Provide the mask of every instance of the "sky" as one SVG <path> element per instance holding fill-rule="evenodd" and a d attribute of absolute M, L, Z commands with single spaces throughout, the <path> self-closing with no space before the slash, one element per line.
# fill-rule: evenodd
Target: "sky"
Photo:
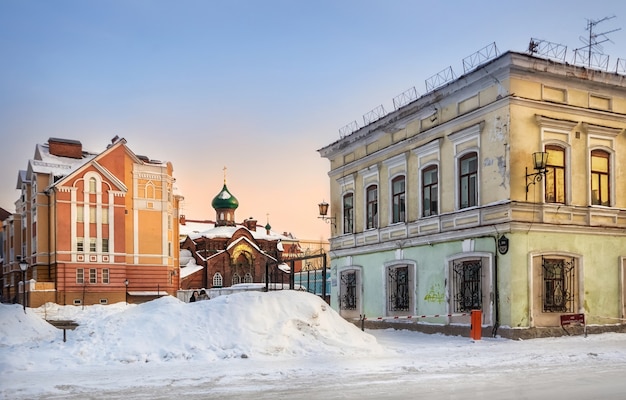
<path fill-rule="evenodd" d="M 23 310 L 20 304 L 0 304 L 0 399 L 174 399 L 275 399 L 279 398 L 334 399 L 378 399 L 426 398 L 430 400 L 479 398 L 510 399 L 622 399 L 626 388 L 623 374 L 626 369 L 626 333 L 609 333 L 520 340 L 486 337 L 476 340 L 460 336 L 429 335 L 401 328 L 409 322 L 398 322 L 399 329 L 374 329 L 362 331 L 355 325 L 345 320 L 318 297 L 305 292 L 280 291 L 238 293 L 189 304 L 169 296 L 145 303 L 80 306 L 61 306 L 51 303 L 36 309 Z M 66 343 L 61 331 L 43 320 L 74 320 L 79 326 L 66 332 Z"/>
<path fill-rule="evenodd" d="M 609 19 L 597 25 L 597 34 L 623 28 L 608 35 L 601 48 L 614 65 L 616 58 L 626 58 L 626 3 L 620 0 L 488 1 L 330 0 L 308 1 L 272 0 L 199 1 L 127 0 L 95 1 L 69 0 L 2 0 L 0 10 L 0 207 L 14 212 L 18 170 L 25 169 L 37 143 L 44 143 L 51 137 L 79 140 L 88 151 L 102 152 L 114 136 L 124 137 L 133 153 L 172 163 L 179 192 L 185 197 L 182 211 L 189 219 L 215 219 L 210 200 L 222 189 L 225 166 L 228 188 L 239 201 L 236 220 L 254 217 L 263 225 L 268 221 L 277 232 L 290 232 L 300 239 L 315 240 L 330 237 L 330 226 L 318 218 L 317 203 L 329 199 L 329 162 L 316 151 L 340 139 L 339 129 L 355 121 L 363 127 L 363 115 L 382 105 L 387 112 L 393 111 L 393 98 L 414 87 L 420 95 L 425 94 L 425 80 L 451 66 L 456 76 L 462 75 L 462 59 L 495 42 L 499 52 L 526 51 L 531 37 L 568 46 L 568 60 L 575 49 L 584 46 L 579 37 L 588 37 L 587 20 Z"/>

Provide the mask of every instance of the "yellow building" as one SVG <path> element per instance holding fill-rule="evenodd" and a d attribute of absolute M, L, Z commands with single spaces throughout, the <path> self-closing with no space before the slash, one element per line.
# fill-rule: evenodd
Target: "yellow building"
<path fill-rule="evenodd" d="M 481 310 L 484 332 L 514 337 L 561 333 L 561 317 L 582 314 L 595 330 L 624 328 L 626 308 L 626 77 L 621 74 L 595 70 L 521 53 L 507 52 L 482 64 L 319 150 L 330 162 L 331 215 L 334 219 L 331 242 L 332 305 L 347 319 L 412 318 L 415 328 L 467 333 L 472 310 Z M 534 166 L 534 157 L 547 157 L 547 164 Z"/>
<path fill-rule="evenodd" d="M 173 166 L 168 162 L 155 161 L 135 154 L 126 146 L 126 140 L 116 137 L 102 153 L 85 152 L 80 141 L 54 138 L 36 146 L 34 156 L 28 163 L 27 169 L 18 173 L 17 189 L 21 190 L 21 196 L 16 202 L 16 212 L 5 221 L 5 253 L 2 278 L 4 300 L 23 301 L 23 286 L 26 291 L 26 304 L 31 307 L 37 307 L 47 302 L 55 302 L 61 305 L 104 304 L 127 301 L 140 302 L 167 294 L 176 295 L 179 281 L 178 210 L 181 197 L 174 193 Z M 19 267 L 20 260 L 27 262 L 26 285 L 22 285 L 22 273 Z"/>

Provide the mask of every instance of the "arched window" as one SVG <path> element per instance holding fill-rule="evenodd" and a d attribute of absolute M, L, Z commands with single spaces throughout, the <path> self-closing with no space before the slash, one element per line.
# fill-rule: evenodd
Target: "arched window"
<path fill-rule="evenodd" d="M 223 279 L 222 275 L 218 272 L 219 273 L 215 273 L 213 277 L 213 287 L 222 287 L 223 285 Z"/>
<path fill-rule="evenodd" d="M 377 185 L 369 185 L 366 190 L 366 219 L 367 217 L 366 226 L 367 229 L 371 229 L 378 228 L 378 189 Z"/>
<path fill-rule="evenodd" d="M 349 193 L 343 196 L 343 233 L 353 233 L 354 229 L 354 198 L 353 193 Z"/>
<path fill-rule="evenodd" d="M 422 216 L 425 217 L 438 214 L 438 167 L 434 165 L 426 168 L 422 171 Z"/>
<path fill-rule="evenodd" d="M 246 273 L 244 277 L 244 283 L 253 283 L 253 278 L 251 274 L 250 273 Z"/>
<path fill-rule="evenodd" d="M 478 190 L 477 186 L 478 182 L 478 160 L 477 153 L 473 152 L 465 155 L 460 159 L 459 166 L 459 208 L 475 207 L 478 202 Z"/>
<path fill-rule="evenodd" d="M 405 221 L 405 176 L 398 176 L 392 180 L 392 223 L 403 222 Z"/>
<path fill-rule="evenodd" d="M 546 168 L 547 172 L 545 178 L 545 201 L 549 203 L 565 203 L 566 197 L 566 189 L 565 180 L 566 174 L 565 149 L 559 146 L 549 145 L 545 149 L 548 154 Z"/>
<path fill-rule="evenodd" d="M 97 191 L 96 185 L 97 183 L 96 179 L 93 177 L 92 176 L 89 180 L 89 193 L 95 194 Z"/>
<path fill-rule="evenodd" d="M 241 279 L 239 275 L 240 274 L 235 273 L 232 278 L 232 285 L 233 285 L 241 283 Z"/>
<path fill-rule="evenodd" d="M 593 150 L 591 154 L 591 204 L 594 205 L 610 206 L 610 157 L 607 152 L 600 150 Z"/>

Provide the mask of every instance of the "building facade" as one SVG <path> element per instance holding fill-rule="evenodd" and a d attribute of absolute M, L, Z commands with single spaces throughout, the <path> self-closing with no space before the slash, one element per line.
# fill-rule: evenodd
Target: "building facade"
<path fill-rule="evenodd" d="M 588 324 L 608 329 L 622 329 L 626 313 L 626 80 L 624 75 L 587 69 L 521 53 L 508 52 L 485 63 L 319 150 L 330 162 L 331 218 L 335 218 L 331 241 L 332 305 L 347 319 L 410 319 L 414 327 L 454 331 L 455 326 L 467 330 L 471 310 L 481 310 L 484 331 L 515 337 L 557 333 L 562 315 L 584 313 Z M 534 166 L 534 155 L 548 157 L 545 165 Z"/>
<path fill-rule="evenodd" d="M 182 197 L 174 193 L 173 167 L 171 163 L 151 160 L 133 153 L 127 146 L 125 140 L 116 137 L 102 153 L 85 152 L 80 141 L 52 138 L 36 147 L 33 159 L 29 160 L 27 169 L 19 172 L 17 186 L 21 194 L 15 205 L 17 211 L 3 222 L 5 232 L 2 283 L 6 300 L 17 299 L 21 302 L 20 292 L 25 288 L 28 307 L 37 307 L 50 301 L 63 305 L 104 304 L 127 301 L 136 302 L 146 301 L 165 294 L 175 295 L 179 285 L 178 208 Z M 29 265 L 26 275 L 26 286 L 21 285 L 20 260 L 26 260 Z"/>

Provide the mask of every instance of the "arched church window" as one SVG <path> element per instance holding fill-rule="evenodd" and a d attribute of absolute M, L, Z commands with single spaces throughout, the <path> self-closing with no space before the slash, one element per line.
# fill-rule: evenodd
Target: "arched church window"
<path fill-rule="evenodd" d="M 213 277 L 213 287 L 222 287 L 223 285 L 223 279 L 222 275 L 218 272 L 219 273 L 215 273 Z"/>
<path fill-rule="evenodd" d="M 241 276 L 240 278 L 239 274 L 235 273 L 232 278 L 232 285 L 233 285 L 241 283 Z"/>
<path fill-rule="evenodd" d="M 244 277 L 244 283 L 253 283 L 253 278 L 251 274 L 250 273 L 246 273 Z"/>

